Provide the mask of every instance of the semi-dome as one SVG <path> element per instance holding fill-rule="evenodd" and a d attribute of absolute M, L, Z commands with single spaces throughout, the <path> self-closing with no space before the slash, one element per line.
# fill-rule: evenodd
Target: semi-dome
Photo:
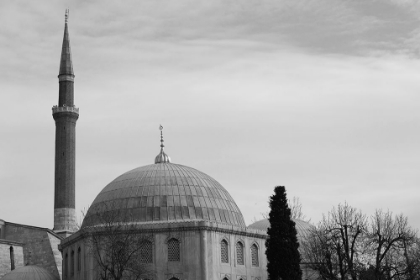
<path fill-rule="evenodd" d="M 55 276 L 51 273 L 45 269 L 41 267 L 33 265 L 29 265 L 27 266 L 19 267 L 5 275 L 0 279 L 5 280 L 58 280 L 58 277 Z"/>
<path fill-rule="evenodd" d="M 168 222 L 178 222 L 196 220 L 202 220 L 228 224 L 241 227 L 245 227 L 244 219 L 238 207 L 226 189 L 213 178 L 193 168 L 164 161 L 131 170 L 118 177 L 106 186 L 98 195 L 92 204 L 85 217 L 82 227 L 100 224 L 105 213 L 117 213 L 117 219 L 125 219 L 130 216 L 130 221 L 139 223 Z"/>

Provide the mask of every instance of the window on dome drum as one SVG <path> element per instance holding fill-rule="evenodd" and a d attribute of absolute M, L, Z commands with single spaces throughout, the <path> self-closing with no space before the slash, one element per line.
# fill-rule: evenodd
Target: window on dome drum
<path fill-rule="evenodd" d="M 174 261 L 172 262 L 179 261 L 180 261 L 180 243 L 177 239 L 173 238 L 168 241 L 168 261 Z"/>
<path fill-rule="evenodd" d="M 228 250 L 228 244 L 226 240 L 222 240 L 221 243 L 221 262 L 224 263 L 229 263 Z"/>
<path fill-rule="evenodd" d="M 258 249 L 258 248 L 254 243 L 251 247 L 251 254 L 252 262 L 252 266 L 259 266 Z"/>
<path fill-rule="evenodd" d="M 14 253 L 14 249 L 11 245 L 9 249 L 10 253 L 10 256 L 11 270 L 14 270 L 15 268 L 15 260 Z"/>
<path fill-rule="evenodd" d="M 169 280 L 180 280 L 177 278 L 173 277 Z"/>
<path fill-rule="evenodd" d="M 236 244 L 236 248 L 237 264 L 240 265 L 244 265 L 244 247 L 242 243 L 243 242 L 237 242 Z"/>
<path fill-rule="evenodd" d="M 226 277 L 224 277 L 223 280 L 230 280 Z"/>
<path fill-rule="evenodd" d="M 77 271 L 80 272 L 81 268 L 81 249 L 79 246 L 78 250 L 77 261 Z"/>
<path fill-rule="evenodd" d="M 140 246 L 140 262 L 143 263 L 152 263 L 153 261 L 152 242 L 148 241 L 143 241 Z"/>
<path fill-rule="evenodd" d="M 70 269 L 71 273 L 70 273 L 72 277 L 74 274 L 74 254 L 75 256 L 74 251 L 72 251 L 71 254 L 71 260 Z"/>

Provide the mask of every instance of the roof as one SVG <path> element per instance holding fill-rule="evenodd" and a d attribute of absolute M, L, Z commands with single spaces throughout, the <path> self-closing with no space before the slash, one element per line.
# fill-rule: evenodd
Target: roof
<path fill-rule="evenodd" d="M 48 228 L 46 228 L 35 226 L 23 224 L 13 223 L 14 222 L 9 222 L 2 220 L 5 224 L 6 226 L 9 225 L 18 227 L 22 227 L 35 230 L 45 231 L 52 235 L 56 237 L 56 238 L 63 239 L 63 237 L 62 237 L 57 234 L 52 230 Z"/>
<path fill-rule="evenodd" d="M 56 277 L 51 273 L 45 269 L 41 267 L 37 266 L 34 266 L 30 265 L 32 266 L 26 266 L 20 267 L 3 276 L 1 279 L 4 280 L 60 280 Z"/>
<path fill-rule="evenodd" d="M 113 213 L 113 218 L 118 217 L 114 222 L 121 222 L 129 217 L 129 221 L 143 223 L 152 222 L 201 220 L 228 224 L 241 227 L 245 227 L 243 216 L 233 199 L 223 186 L 215 180 L 204 173 L 190 167 L 171 163 L 159 163 L 136 168 L 119 176 L 105 187 L 98 195 L 89 209 L 83 222 L 82 227 L 100 224 L 105 214 Z"/>

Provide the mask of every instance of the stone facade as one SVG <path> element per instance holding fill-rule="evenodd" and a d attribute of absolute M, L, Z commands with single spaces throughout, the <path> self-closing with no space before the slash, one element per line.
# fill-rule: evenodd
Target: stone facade
<path fill-rule="evenodd" d="M 59 279 L 61 276 L 61 266 L 62 262 L 61 255 L 57 245 L 61 242 L 61 238 L 50 229 L 43 228 L 19 224 L 4 222 L 2 229 L 2 239 L 0 241 L 0 256 L 0 273 L 6 272 L 10 272 L 10 246 L 13 246 L 15 261 L 15 267 L 26 265 L 36 265 L 45 268 Z"/>
<path fill-rule="evenodd" d="M 0 239 L 0 278 L 11 271 L 13 265 L 13 269 L 21 267 L 24 265 L 23 247 L 23 243 L 14 242 L 2 239 Z"/>
<path fill-rule="evenodd" d="M 147 239 L 152 241 L 153 262 L 145 267 L 145 279 L 156 280 L 166 280 L 174 277 L 180 280 L 221 280 L 225 278 L 239 280 L 267 280 L 265 250 L 265 233 L 260 231 L 247 228 L 234 227 L 234 226 L 203 221 L 190 221 L 188 222 L 139 224 L 137 228 Z M 79 232 L 63 240 L 61 248 L 64 258 L 67 268 L 63 272 L 63 280 L 94 280 L 98 270 L 95 266 L 95 260 L 86 243 L 86 236 Z M 180 242 L 180 261 L 168 261 L 168 241 L 173 238 Z M 224 239 L 228 245 L 227 250 L 228 258 L 226 263 L 222 262 L 221 243 Z M 236 245 L 239 241 L 243 246 L 243 264 L 238 263 Z M 258 264 L 253 266 L 250 246 L 258 247 Z M 80 270 L 78 266 L 78 252 L 81 252 Z M 71 256 L 75 257 L 72 261 Z"/>

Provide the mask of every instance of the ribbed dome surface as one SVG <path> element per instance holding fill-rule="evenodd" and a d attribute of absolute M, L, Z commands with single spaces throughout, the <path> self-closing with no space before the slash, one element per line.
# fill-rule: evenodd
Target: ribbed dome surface
<path fill-rule="evenodd" d="M 56 278 L 52 273 L 41 267 L 37 266 L 30 265 L 32 266 L 26 266 L 20 267 L 3 276 L 0 280 L 58 280 L 57 276 Z"/>
<path fill-rule="evenodd" d="M 305 236 L 313 226 L 309 223 L 301 220 L 299 219 L 293 219 L 298 236 L 299 237 Z M 261 230 L 266 232 L 270 224 L 268 219 L 262 219 L 262 220 L 255 222 L 247 227 Z"/>
<path fill-rule="evenodd" d="M 118 177 L 104 188 L 95 199 L 84 220 L 82 227 L 101 223 L 98 218 L 105 213 L 118 211 L 125 216 L 131 216 L 130 220 L 137 222 L 154 222 L 200 220 L 204 220 L 230 224 L 236 226 L 245 227 L 244 219 L 238 207 L 228 192 L 215 180 L 209 176 L 195 169 L 181 165 L 169 163 L 159 163 L 136 168 Z"/>

